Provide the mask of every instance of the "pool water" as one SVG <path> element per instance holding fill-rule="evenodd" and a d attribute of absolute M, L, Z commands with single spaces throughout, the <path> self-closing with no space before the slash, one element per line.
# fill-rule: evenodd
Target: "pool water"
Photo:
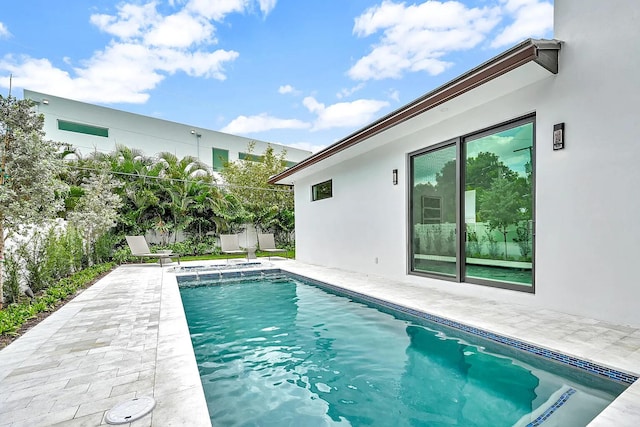
<path fill-rule="evenodd" d="M 212 423 L 216 426 L 318 426 L 342 425 L 363 426 L 500 426 L 527 425 L 562 396 L 571 397 L 543 425 L 585 426 L 626 387 L 609 381 L 604 385 L 590 378 L 588 385 L 582 384 L 578 375 L 559 376 L 555 367 L 548 372 L 532 365 L 490 352 L 482 344 L 439 326 L 400 318 L 308 284 L 293 280 L 248 280 L 242 282 L 212 286 L 180 287 L 182 298 Z"/>

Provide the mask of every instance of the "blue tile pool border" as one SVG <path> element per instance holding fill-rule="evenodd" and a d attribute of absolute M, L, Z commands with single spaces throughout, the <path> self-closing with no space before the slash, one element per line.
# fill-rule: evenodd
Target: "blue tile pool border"
<path fill-rule="evenodd" d="M 558 362 L 601 377 L 629 385 L 633 384 L 639 378 L 634 375 L 561 353 L 491 332 L 442 317 L 431 314 L 397 304 L 302 275 L 277 268 L 264 268 L 248 271 L 226 271 L 206 272 L 198 273 L 198 281 L 187 280 L 195 275 L 184 275 L 177 277 L 180 286 L 198 286 L 200 281 L 213 280 L 223 281 L 228 279 L 248 277 L 265 277 L 269 274 L 284 274 L 288 277 L 312 284 L 322 288 L 328 289 L 338 294 L 387 308 L 415 317 L 453 328 L 490 341 L 523 351 L 533 355 Z"/>
<path fill-rule="evenodd" d="M 516 339 L 503 336 L 445 318 L 410 308 L 344 288 L 294 273 L 284 271 L 291 277 L 311 283 L 322 288 L 329 289 L 337 293 L 389 308 L 412 316 L 456 329 L 501 344 L 524 351 L 528 353 L 566 365 L 609 379 L 629 385 L 633 384 L 638 378 L 637 376 L 588 361 L 524 342 Z"/>
<path fill-rule="evenodd" d="M 540 426 L 555 412 L 566 403 L 571 396 L 577 391 L 572 388 L 570 388 L 562 394 L 555 403 L 548 408 L 544 412 L 531 422 L 526 425 L 526 427 L 536 427 Z"/>

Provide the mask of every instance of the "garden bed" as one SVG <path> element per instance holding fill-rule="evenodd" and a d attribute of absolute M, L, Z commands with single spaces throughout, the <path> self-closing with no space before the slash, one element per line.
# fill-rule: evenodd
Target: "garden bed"
<path fill-rule="evenodd" d="M 83 291 L 111 272 L 116 266 L 112 263 L 108 263 L 89 279 L 80 283 L 73 283 L 65 285 L 67 290 L 70 286 L 74 288 L 73 292 L 65 295 L 64 292 L 55 292 L 61 296 L 54 301 L 46 305 L 45 309 L 32 314 L 24 320 L 17 319 L 23 316 L 22 312 L 14 317 L 7 315 L 11 309 L 12 305 L 5 306 L 0 312 L 0 321 L 14 325 L 16 329 L 9 331 L 0 333 L 0 350 L 7 346 L 16 339 L 73 299 Z M 36 303 L 46 297 L 52 298 L 46 290 L 35 296 L 33 301 Z M 24 302 L 16 305 L 22 307 L 27 308 L 35 303 Z M 49 289 L 56 289 L 55 286 Z"/>

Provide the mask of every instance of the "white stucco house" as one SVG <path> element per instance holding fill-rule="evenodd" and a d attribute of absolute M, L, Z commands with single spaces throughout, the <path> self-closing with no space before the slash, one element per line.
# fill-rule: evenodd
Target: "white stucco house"
<path fill-rule="evenodd" d="M 269 144 L 277 154 L 286 149 L 286 158 L 289 165 L 293 165 L 311 155 L 309 151 L 197 127 L 92 104 L 25 89 L 23 97 L 34 101 L 37 112 L 44 115 L 44 131 L 48 139 L 71 144 L 84 156 L 94 151 L 109 153 L 115 150 L 117 144 L 141 150 L 146 156 L 153 156 L 161 152 L 169 152 L 181 158 L 188 155 L 198 158 L 215 171 L 219 171 L 225 162 L 241 159 L 252 159 L 264 153 Z M 248 153 L 249 142 L 256 144 L 252 153 Z"/>
<path fill-rule="evenodd" d="M 555 40 L 527 40 L 352 134 L 272 178 L 270 182 L 295 186 L 297 259 L 304 262 L 381 276 L 465 295 L 481 296 L 504 302 L 527 304 L 533 311 L 547 308 L 623 324 L 640 326 L 640 285 L 636 274 L 640 260 L 640 141 L 640 24 L 640 1 L 555 0 Z"/>

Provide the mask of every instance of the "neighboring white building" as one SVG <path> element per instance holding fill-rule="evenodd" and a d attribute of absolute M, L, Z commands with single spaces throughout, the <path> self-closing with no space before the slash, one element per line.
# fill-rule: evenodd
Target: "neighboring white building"
<path fill-rule="evenodd" d="M 278 154 L 286 149 L 286 158 L 290 167 L 309 156 L 311 152 L 286 146 L 233 135 L 114 109 L 54 96 L 25 89 L 24 98 L 36 102 L 36 111 L 44 115 L 44 130 L 48 139 L 68 143 L 77 148 L 82 156 L 95 151 L 108 153 L 114 151 L 117 144 L 141 150 L 146 156 L 153 156 L 161 152 L 169 152 L 180 158 L 187 156 L 197 157 L 215 171 L 219 171 L 225 162 L 240 159 L 251 159 L 247 152 L 248 143 L 255 142 L 254 155 L 260 156 L 270 144 Z"/>
<path fill-rule="evenodd" d="M 555 32 L 553 41 L 526 41 L 317 153 L 272 179 L 271 183 L 294 184 L 296 197 L 296 257 L 300 261 L 387 277 L 460 294 L 529 305 L 533 311 L 547 308 L 640 327 L 640 287 L 636 272 L 640 258 L 640 100 L 640 25 L 640 1 L 555 0 Z M 506 237 L 495 225 L 504 217 Z"/>

